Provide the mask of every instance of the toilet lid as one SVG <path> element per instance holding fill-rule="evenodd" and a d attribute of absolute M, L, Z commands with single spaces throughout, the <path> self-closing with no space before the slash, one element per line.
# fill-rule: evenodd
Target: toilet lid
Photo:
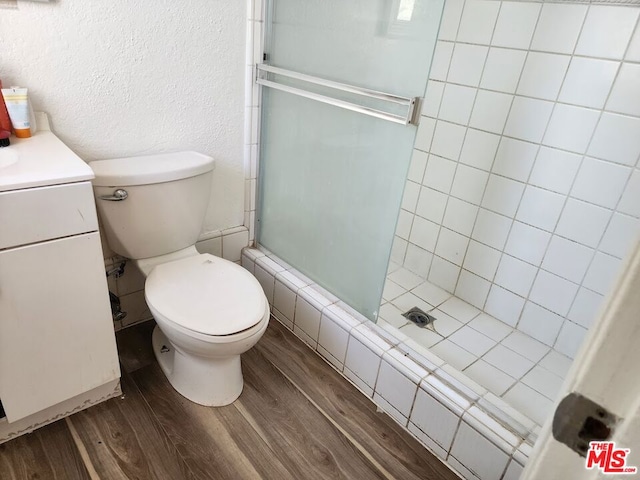
<path fill-rule="evenodd" d="M 256 325 L 264 317 L 266 309 L 266 298 L 260 284 L 248 271 L 236 264 L 209 254 L 202 254 L 156 266 L 148 276 L 145 286 L 145 296 L 150 308 L 172 322 L 199 333 L 218 336 L 234 334 Z"/>

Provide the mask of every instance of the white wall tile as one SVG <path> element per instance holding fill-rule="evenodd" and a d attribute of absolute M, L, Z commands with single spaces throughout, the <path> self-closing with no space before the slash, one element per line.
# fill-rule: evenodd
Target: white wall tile
<path fill-rule="evenodd" d="M 493 166 L 492 172 L 520 181 L 526 182 L 529 176 L 538 149 L 538 145 L 524 141 L 503 137 L 500 143 Z"/>
<path fill-rule="evenodd" d="M 588 329 L 592 324 L 600 310 L 604 299 L 603 295 L 594 292 L 585 288 L 580 288 L 575 300 L 567 317 L 572 321 Z"/>
<path fill-rule="evenodd" d="M 298 329 L 300 329 L 312 339 L 317 341 L 320 324 L 321 312 L 307 300 L 306 300 L 299 295 L 296 300 L 296 305 L 294 321 L 294 332 Z"/>
<path fill-rule="evenodd" d="M 476 88 L 468 87 L 452 84 L 446 84 L 443 95 L 442 101 L 439 112 L 439 118 L 451 122 L 466 125 L 469 121 L 476 93 Z"/>
<path fill-rule="evenodd" d="M 381 363 L 375 391 L 379 394 L 404 416 L 409 417 L 417 389 L 417 385 L 410 380 L 404 375 L 384 360 Z"/>
<path fill-rule="evenodd" d="M 499 264 L 501 252 L 497 250 L 472 240 L 471 239 L 464 261 L 463 267 L 471 272 L 488 280 L 493 280 L 495 274 Z"/>
<path fill-rule="evenodd" d="M 480 87 L 491 90 L 495 90 L 507 93 L 515 93 L 526 56 L 526 51 L 492 47 L 489 51 L 481 80 Z"/>
<path fill-rule="evenodd" d="M 515 98 L 505 127 L 504 134 L 513 137 L 537 143 L 541 141 L 552 111 L 553 103 L 546 101 L 516 96 Z"/>
<path fill-rule="evenodd" d="M 426 153 L 430 149 L 434 133 L 436 122 L 434 119 L 426 117 L 422 117 L 416 135 L 415 143 L 414 147 L 419 150 L 425 151 Z"/>
<path fill-rule="evenodd" d="M 223 258 L 235 262 L 240 261 L 241 255 L 241 250 L 249 244 L 249 233 L 247 229 L 230 234 L 222 234 L 222 248 Z"/>
<path fill-rule="evenodd" d="M 578 285 L 548 272 L 540 270 L 532 288 L 529 298 L 532 301 L 562 316 L 566 316 L 573 301 L 577 293 Z"/>
<path fill-rule="evenodd" d="M 485 171 L 464 165 L 459 164 L 456 171 L 451 191 L 451 195 L 476 205 L 480 205 L 488 180 L 489 174 Z"/>
<path fill-rule="evenodd" d="M 538 4 L 526 2 L 509 2 L 505 1 L 502 5 L 498 18 L 492 41 L 493 45 L 505 47 L 525 49 L 529 47 L 541 6 Z"/>
<path fill-rule="evenodd" d="M 604 112 L 599 122 L 588 150 L 588 154 L 600 158 L 624 164 L 631 166 L 635 165 L 640 154 L 640 118 L 630 117 Z"/>
<path fill-rule="evenodd" d="M 537 268 L 514 257 L 507 255 L 502 255 L 496 274 L 494 282 L 499 285 L 521 296 L 526 298 L 532 285 L 537 272 Z"/>
<path fill-rule="evenodd" d="M 638 238 L 640 231 L 640 221 L 636 218 L 615 212 L 606 230 L 603 238 L 598 249 L 603 252 L 623 259 L 628 253 L 633 244 Z"/>
<path fill-rule="evenodd" d="M 567 374 L 572 364 L 572 360 L 568 357 L 554 350 L 550 350 L 548 354 L 539 362 L 539 365 L 548 370 L 555 373 L 562 378 L 566 377 Z"/>
<path fill-rule="evenodd" d="M 636 23 L 640 9 L 636 8 L 622 8 L 614 6 L 591 5 L 584 24 L 575 52 L 579 55 L 621 59 L 624 54 Z"/>
<path fill-rule="evenodd" d="M 456 43 L 454 49 L 447 79 L 450 82 L 476 87 L 479 85 L 483 67 L 488 51 L 488 47 Z"/>
<path fill-rule="evenodd" d="M 401 265 L 404 261 L 406 250 L 408 243 L 407 241 L 395 235 L 392 245 L 391 250 L 390 261 Z"/>
<path fill-rule="evenodd" d="M 441 460 L 445 461 L 448 454 L 447 450 L 444 449 L 414 424 L 410 421 L 407 428 L 422 444 L 426 446 L 428 450 Z"/>
<path fill-rule="evenodd" d="M 522 382 L 551 400 L 555 399 L 562 384 L 562 379 L 545 369 L 539 366 L 535 366 L 528 374 L 523 377 Z"/>
<path fill-rule="evenodd" d="M 516 219 L 522 222 L 547 231 L 552 231 L 555 227 L 563 207 L 564 206 L 565 196 L 532 186 L 527 186 L 523 195 L 516 217 Z"/>
<path fill-rule="evenodd" d="M 516 381 L 515 379 L 481 359 L 465 369 L 464 373 L 470 377 L 471 379 L 484 386 L 493 393 L 500 396 Z"/>
<path fill-rule="evenodd" d="M 341 363 L 344 363 L 349 337 L 348 331 L 344 329 L 340 326 L 331 318 L 330 314 L 324 313 L 322 315 L 318 339 L 318 345 L 322 347 Z"/>
<path fill-rule="evenodd" d="M 548 415 L 552 413 L 553 402 L 529 387 L 521 383 L 517 383 L 503 398 L 511 405 L 535 421 L 540 425 L 544 424 Z"/>
<path fill-rule="evenodd" d="M 581 156 L 576 154 L 548 147 L 542 146 L 538 152 L 529 180 L 530 184 L 560 193 L 567 194 L 571 187 L 580 165 L 581 160 Z"/>
<path fill-rule="evenodd" d="M 488 352 L 483 358 L 483 360 L 515 378 L 520 378 L 535 365 L 533 364 L 535 363 L 510 349 L 498 344 L 495 348 Z"/>
<path fill-rule="evenodd" d="M 621 260 L 615 257 L 599 252 L 598 252 L 594 258 L 592 263 L 583 282 L 583 286 L 604 295 L 608 293 L 613 287 L 620 270 L 621 264 Z"/>
<path fill-rule="evenodd" d="M 440 228 L 438 224 L 417 216 L 416 216 L 413 223 L 411 233 L 409 237 L 409 241 L 428 251 L 433 252 L 435 249 L 437 239 Z"/>
<path fill-rule="evenodd" d="M 483 199 L 482 206 L 493 211 L 510 217 L 514 216 L 521 198 L 524 188 L 524 184 L 513 180 L 494 175 L 490 175 Z"/>
<path fill-rule="evenodd" d="M 408 239 L 410 233 L 414 215 L 404 210 L 400 210 L 398 218 L 396 228 L 396 235 L 404 239 Z"/>
<path fill-rule="evenodd" d="M 630 42 L 625 59 L 628 61 L 640 62 L 640 28 L 636 27 L 635 32 Z"/>
<path fill-rule="evenodd" d="M 461 150 L 465 132 L 465 128 L 461 126 L 448 122 L 438 121 L 436 127 L 431 149 L 431 153 L 452 160 L 457 161 Z"/>
<path fill-rule="evenodd" d="M 443 221 L 443 226 L 456 232 L 468 237 L 471 235 L 478 209 L 478 207 L 469 203 L 450 196 L 446 209 Z"/>
<path fill-rule="evenodd" d="M 497 344 L 495 341 L 479 332 L 467 326 L 462 327 L 447 338 L 452 342 L 479 357 L 483 355 Z"/>
<path fill-rule="evenodd" d="M 472 236 L 476 240 L 497 249 L 503 249 L 508 236 L 512 221 L 510 218 L 500 215 L 485 209 L 481 208 L 478 213 Z"/>
<path fill-rule="evenodd" d="M 509 325 L 515 327 L 522 311 L 525 300 L 521 297 L 510 292 L 494 284 L 491 288 L 485 307 L 485 311 L 491 315 Z"/>
<path fill-rule="evenodd" d="M 632 174 L 618 206 L 618 211 L 637 217 L 640 217 L 640 170 L 636 169 Z"/>
<path fill-rule="evenodd" d="M 584 108 L 561 104 L 557 104 L 551 117 L 543 142 L 546 145 L 563 149 L 583 154 L 586 150 L 597 123 L 600 114 L 598 111 Z"/>
<path fill-rule="evenodd" d="M 274 289 L 274 285 L 275 281 L 274 276 L 266 271 L 260 264 L 255 264 L 254 275 L 261 285 L 269 303 L 273 302 Z"/>
<path fill-rule="evenodd" d="M 458 320 L 464 322 L 469 321 L 481 312 L 477 309 L 455 297 L 451 297 L 439 306 L 439 309 Z"/>
<path fill-rule="evenodd" d="M 433 254 L 411 243 L 407 246 L 407 250 L 405 258 L 404 266 L 411 271 L 424 278 L 426 278 L 428 274 L 431 265 Z"/>
<path fill-rule="evenodd" d="M 583 161 L 571 192 L 571 196 L 583 200 L 605 207 L 611 208 L 615 208 L 631 173 L 631 168 L 626 167 L 608 162 L 586 157 Z"/>
<path fill-rule="evenodd" d="M 440 105 L 444 91 L 445 83 L 433 80 L 429 80 L 428 82 L 422 107 L 422 116 L 437 117 Z"/>
<path fill-rule="evenodd" d="M 437 256 L 434 256 L 428 279 L 433 283 L 449 292 L 453 292 L 455 288 L 460 271 L 460 267 L 452 263 Z"/>
<path fill-rule="evenodd" d="M 621 113 L 624 113 L 636 116 L 640 116 L 640 93 L 637 86 L 640 82 L 640 64 L 623 63 L 609 98 L 607 102 L 606 109 Z"/>
<path fill-rule="evenodd" d="M 517 89 L 517 94 L 549 100 L 555 100 L 558 96 L 571 56 L 554 54 L 549 53 L 529 52 L 524 67 Z"/>
<path fill-rule="evenodd" d="M 520 259 L 535 265 L 540 264 L 544 255 L 551 234 L 541 230 L 519 222 L 514 222 L 505 247 L 505 252 Z"/>
<path fill-rule="evenodd" d="M 502 480 L 517 480 L 521 477 L 524 467 L 512 459 Z"/>
<path fill-rule="evenodd" d="M 559 101 L 599 109 L 603 107 L 610 91 L 618 68 L 617 62 L 591 58 L 577 57 L 573 57 L 570 65 L 559 96 Z"/>
<path fill-rule="evenodd" d="M 593 250 L 578 243 L 557 236 L 553 236 L 544 259 L 542 266 L 545 270 L 577 283 L 581 283 L 586 272 L 593 257 L 594 252 Z"/>
<path fill-rule="evenodd" d="M 460 162 L 464 164 L 478 168 L 486 171 L 490 170 L 495 156 L 500 138 L 498 135 L 493 134 L 471 128 L 469 128 L 465 137 L 462 151 L 460 157 Z"/>
<path fill-rule="evenodd" d="M 571 5 L 563 4 L 545 3 L 543 7 L 533 39 L 531 48 L 537 50 L 568 54 L 572 53 L 576 44 L 588 7 L 587 5 Z"/>
<path fill-rule="evenodd" d="M 591 247 L 595 248 L 602 236 L 605 230 L 612 213 L 610 210 L 570 198 L 567 202 L 557 226 L 556 231 L 557 234 Z"/>
<path fill-rule="evenodd" d="M 484 90 L 479 90 L 477 95 L 469 125 L 478 129 L 484 130 L 495 133 L 502 134 L 512 101 L 512 95 Z"/>
<path fill-rule="evenodd" d="M 457 345 L 447 339 L 446 339 L 431 347 L 430 351 L 435 354 L 457 370 L 462 370 L 474 362 L 477 358 L 476 356 Z"/>
<path fill-rule="evenodd" d="M 407 178 L 412 181 L 421 184 L 428 158 L 428 154 L 422 151 L 414 149 L 413 152 Z"/>
<path fill-rule="evenodd" d="M 494 1 L 477 0 L 466 2 L 462 16 L 457 37 L 457 42 L 462 42 L 488 45 L 490 43 L 493 31 L 496 21 L 500 5 Z"/>
<path fill-rule="evenodd" d="M 576 354 L 582 343 L 587 330 L 580 326 L 569 321 L 566 321 L 563 325 L 555 345 L 555 349 L 571 358 L 575 358 Z"/>
<path fill-rule="evenodd" d="M 482 313 L 468 323 L 469 326 L 497 341 L 498 342 L 507 336 L 512 330 L 509 326 L 485 313 Z"/>
<path fill-rule="evenodd" d="M 444 81 L 446 80 L 452 56 L 454 44 L 452 42 L 438 41 L 435 48 L 430 71 L 430 79 Z"/>
<path fill-rule="evenodd" d="M 448 451 L 452 443 L 459 421 L 459 417 L 423 389 L 419 387 L 415 401 L 415 405 L 411 414 L 410 420 L 424 432 L 429 432 L 428 435 L 439 445 L 443 448 Z"/>
<path fill-rule="evenodd" d="M 438 35 L 438 39 L 445 40 L 455 41 L 459 25 L 464 4 L 464 0 L 450 0 L 445 3 L 439 30 Z"/>
<path fill-rule="evenodd" d="M 495 479 L 500 478 L 506 467 L 510 457 L 499 448 L 484 437 L 462 420 L 451 449 L 451 454 L 466 467 L 477 474 L 479 478 L 485 479 Z"/>
<path fill-rule="evenodd" d="M 559 332 L 564 320 L 564 318 L 531 302 L 526 302 L 522 315 L 517 327 L 521 331 L 529 335 L 533 338 L 549 346 L 552 346 Z"/>
<path fill-rule="evenodd" d="M 462 265 L 469 238 L 446 228 L 442 228 L 437 243 L 435 253 L 439 256 L 458 266 Z"/>
<path fill-rule="evenodd" d="M 478 308 L 483 308 L 491 286 L 490 282 L 478 276 L 463 269 L 461 272 L 455 292 L 456 295 L 463 300 Z"/>
<path fill-rule="evenodd" d="M 355 374 L 368 386 L 374 388 L 381 360 L 380 356 L 368 348 L 361 342 L 350 335 L 345 362 L 345 366 Z"/>
<path fill-rule="evenodd" d="M 444 215 L 447 199 L 448 198 L 446 194 L 427 187 L 421 187 L 420 194 L 416 210 L 416 214 L 433 222 L 437 223 L 441 223 Z"/>
<path fill-rule="evenodd" d="M 383 411 L 397 422 L 400 426 L 406 427 L 408 421 L 407 417 L 403 416 L 391 403 L 386 401 L 378 392 L 375 392 L 373 396 L 373 400 L 376 405 Z"/>
<path fill-rule="evenodd" d="M 284 315 L 288 320 L 293 321 L 294 317 L 296 297 L 296 293 L 276 277 L 273 301 L 273 306 Z"/>
<path fill-rule="evenodd" d="M 479 480 L 479 477 L 476 475 L 469 469 L 460 462 L 454 457 L 450 455 L 447 459 L 447 463 L 462 479 L 467 480 Z"/>
<path fill-rule="evenodd" d="M 405 185 L 402 202 L 400 207 L 408 211 L 415 211 L 418 198 L 420 190 L 420 185 L 414 182 L 407 181 Z"/>

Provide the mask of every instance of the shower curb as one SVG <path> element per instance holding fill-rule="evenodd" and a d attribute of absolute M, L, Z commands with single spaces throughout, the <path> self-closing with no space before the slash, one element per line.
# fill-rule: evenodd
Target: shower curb
<path fill-rule="evenodd" d="M 381 328 L 264 248 L 245 247 L 242 251 L 241 264 L 259 280 L 270 303 L 272 316 L 292 332 L 401 426 L 410 433 L 426 448 L 466 479 L 491 480 L 517 478 L 530 455 L 539 430 L 533 421 L 521 416 L 498 398 L 486 399 L 487 391 L 451 368 L 435 355 L 425 352 L 417 352 L 403 342 L 407 338 L 397 338 L 403 334 Z M 430 402 L 435 409 L 445 408 L 446 417 L 457 418 L 451 432 L 443 433 L 440 425 L 424 426 L 424 412 L 413 411 L 419 395 Z M 487 475 L 478 454 L 469 455 L 461 445 L 475 434 L 503 461 L 497 467 L 492 460 L 493 473 Z M 381 374 L 395 376 L 406 391 L 389 391 L 379 382 Z M 373 363 L 378 366 L 373 376 L 368 371 Z M 364 356 L 368 357 L 366 362 L 357 362 Z M 338 336 L 327 333 L 332 329 Z"/>

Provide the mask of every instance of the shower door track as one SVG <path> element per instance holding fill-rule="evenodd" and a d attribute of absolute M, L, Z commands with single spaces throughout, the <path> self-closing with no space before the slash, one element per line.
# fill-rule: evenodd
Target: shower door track
<path fill-rule="evenodd" d="M 419 110 L 420 97 L 405 97 L 324 79 L 265 64 L 256 64 L 256 83 L 268 87 L 313 100 L 345 109 L 403 125 L 417 125 L 419 117 Z M 351 93 L 371 99 L 388 102 L 407 107 L 406 115 L 398 115 L 380 110 L 324 95 L 277 82 L 260 75 L 269 73 L 279 75 L 317 85 L 330 88 L 338 91 Z"/>

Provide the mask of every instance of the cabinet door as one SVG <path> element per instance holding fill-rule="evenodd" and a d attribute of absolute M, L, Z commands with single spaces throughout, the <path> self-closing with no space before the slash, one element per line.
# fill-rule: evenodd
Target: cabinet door
<path fill-rule="evenodd" d="M 97 387 L 120 376 L 99 234 L 95 232 L 8 250 L 0 251 L 0 396 L 10 423 Z"/>

